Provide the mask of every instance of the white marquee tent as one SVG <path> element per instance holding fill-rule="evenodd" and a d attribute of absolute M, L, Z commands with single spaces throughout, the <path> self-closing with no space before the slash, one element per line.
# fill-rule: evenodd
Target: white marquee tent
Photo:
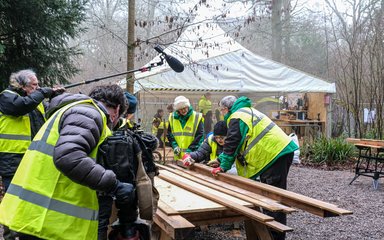
<path fill-rule="evenodd" d="M 151 71 L 135 73 L 135 92 L 142 90 L 193 91 L 227 91 L 244 93 L 261 92 L 313 92 L 336 93 L 335 84 L 327 82 L 321 79 L 277 62 L 261 57 L 253 53 L 246 49 L 226 34 L 222 28 L 216 24 L 202 20 L 195 19 L 194 23 L 187 27 L 180 37 L 177 42 L 166 48 L 164 52 L 178 59 L 184 64 L 185 68 L 182 73 L 176 73 L 165 63 L 161 66 L 155 67 Z M 160 59 L 158 55 L 149 63 L 159 62 Z M 125 85 L 125 79 L 120 83 Z"/>

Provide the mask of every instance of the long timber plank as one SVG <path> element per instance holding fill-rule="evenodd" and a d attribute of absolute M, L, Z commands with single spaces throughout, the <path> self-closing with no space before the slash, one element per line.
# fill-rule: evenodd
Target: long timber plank
<path fill-rule="evenodd" d="M 286 205 L 300 209 L 304 210 L 313 214 L 323 217 L 329 217 L 352 214 L 352 211 L 340 208 L 335 205 L 299 194 L 282 189 L 245 178 L 243 177 L 226 174 L 219 174 L 215 177 L 212 176 L 211 171 L 210 173 L 211 168 L 202 164 L 195 163 L 189 170 L 195 171 L 204 175 L 226 183 L 228 183 L 263 196 L 276 200 Z"/>
<path fill-rule="evenodd" d="M 157 177 L 171 183 L 175 185 L 183 188 L 198 195 L 202 196 L 210 200 L 218 203 L 231 209 L 236 212 L 240 213 L 245 216 L 251 219 L 259 222 L 264 224 L 274 220 L 272 217 L 266 215 L 252 209 L 239 204 L 230 200 L 221 198 L 216 195 L 212 194 L 201 188 L 197 187 L 198 184 L 193 185 L 193 182 L 187 180 L 183 181 L 176 175 L 170 172 L 164 171 L 166 170 L 161 170 L 159 175 Z M 292 229 L 286 226 L 282 227 L 278 225 L 274 224 L 267 225 L 273 228 L 278 231 L 282 232 L 287 231 Z"/>
<path fill-rule="evenodd" d="M 277 211 L 281 211 L 286 213 L 290 213 L 296 211 L 295 209 L 287 207 L 273 200 L 265 198 L 264 196 L 258 195 L 248 191 L 242 190 L 241 189 L 225 183 L 217 181 L 213 179 L 208 179 L 203 175 L 191 171 L 187 171 L 175 165 L 171 167 L 175 168 L 166 167 L 168 166 L 159 165 L 159 167 L 195 182 L 230 195 L 251 203 L 258 207 L 261 207 L 270 211 L 276 212 Z"/>
<path fill-rule="evenodd" d="M 365 145 L 371 146 L 384 147 L 384 142 L 383 140 L 371 139 L 363 139 L 351 138 L 347 138 L 346 141 L 352 144 Z"/>

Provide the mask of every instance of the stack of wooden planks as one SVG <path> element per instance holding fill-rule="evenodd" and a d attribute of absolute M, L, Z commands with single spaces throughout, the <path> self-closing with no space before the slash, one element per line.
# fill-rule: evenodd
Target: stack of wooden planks
<path fill-rule="evenodd" d="M 189 232 L 196 226 L 226 222 L 232 222 L 246 220 L 246 229 L 247 239 L 272 239 L 268 229 L 273 229 L 282 232 L 292 231 L 293 229 L 276 221 L 271 217 L 263 213 L 261 209 L 283 212 L 288 214 L 300 209 L 322 217 L 328 217 L 352 214 L 352 212 L 338 207 L 332 204 L 321 201 L 241 177 L 222 173 L 215 177 L 211 175 L 209 167 L 201 164 L 194 164 L 189 170 L 173 164 L 169 164 L 165 166 L 159 165 L 160 173 L 155 180 L 156 187 L 160 193 L 159 207 L 155 219 L 155 223 L 161 230 L 162 239 L 188 239 Z"/>

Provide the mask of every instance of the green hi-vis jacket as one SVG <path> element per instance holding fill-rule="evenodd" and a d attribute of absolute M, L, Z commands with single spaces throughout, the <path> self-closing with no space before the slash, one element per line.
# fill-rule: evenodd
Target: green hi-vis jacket
<path fill-rule="evenodd" d="M 191 115 L 189 117 L 184 127 L 182 127 L 181 122 L 177 119 L 175 119 L 173 114 L 170 114 L 169 119 L 169 120 L 171 131 L 181 151 L 181 154 L 173 156 L 175 160 L 180 160 L 182 157 L 186 152 L 188 148 L 193 141 L 195 137 L 199 122 L 202 120 L 202 114 L 197 112 L 193 111 Z"/>
<path fill-rule="evenodd" d="M 6 115 L 0 112 L 0 152 L 5 153 L 14 153 L 21 154 L 25 153 L 31 142 L 31 130 L 29 114 L 26 114 L 22 116 L 16 116 Z M 37 107 L 38 110 L 44 117 L 45 113 L 44 107 L 41 102 Z M 19 94 L 10 90 L 3 90 L 9 93 L 19 95 Z"/>
<path fill-rule="evenodd" d="M 80 239 L 97 240 L 98 218 L 98 202 L 96 191 L 72 181 L 58 170 L 55 166 L 53 160 L 53 153 L 55 145 L 59 138 L 59 123 L 64 112 L 71 107 L 80 104 L 92 104 L 98 109 L 103 119 L 103 131 L 97 145 L 88 156 L 95 159 L 99 145 L 111 134 L 107 126 L 107 120 L 105 114 L 96 105 L 91 99 L 71 103 L 58 110 L 42 127 L 37 134 L 26 152 L 0 205 L 0 223 L 6 225 L 12 230 L 45 239 L 65 239 L 69 240 Z"/>
<path fill-rule="evenodd" d="M 237 170 L 239 175 L 248 178 L 258 174 L 263 168 L 273 161 L 278 154 L 290 143 L 291 139 L 272 121 L 262 113 L 251 107 L 243 107 L 231 114 L 227 121 L 229 123 L 230 120 L 236 118 L 242 120 L 249 128 L 246 139 L 240 149 L 239 154 L 245 157 L 245 165 L 243 166 L 240 161 L 236 161 Z"/>

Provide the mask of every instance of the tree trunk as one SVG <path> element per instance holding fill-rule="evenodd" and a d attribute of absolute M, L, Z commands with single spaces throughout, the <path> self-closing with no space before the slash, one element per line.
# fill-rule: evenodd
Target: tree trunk
<path fill-rule="evenodd" d="M 275 61 L 281 62 L 282 50 L 282 22 L 281 18 L 282 14 L 282 1 L 284 0 L 272 0 L 272 23 L 271 21 L 272 27 L 272 59 Z"/>
<path fill-rule="evenodd" d="M 129 0 L 128 9 L 128 32 L 127 59 L 127 71 L 133 70 L 134 69 L 134 65 L 135 43 L 135 0 Z M 134 89 L 133 87 L 134 85 L 134 73 L 128 73 L 126 79 L 126 89 L 129 93 L 133 93 Z"/>

